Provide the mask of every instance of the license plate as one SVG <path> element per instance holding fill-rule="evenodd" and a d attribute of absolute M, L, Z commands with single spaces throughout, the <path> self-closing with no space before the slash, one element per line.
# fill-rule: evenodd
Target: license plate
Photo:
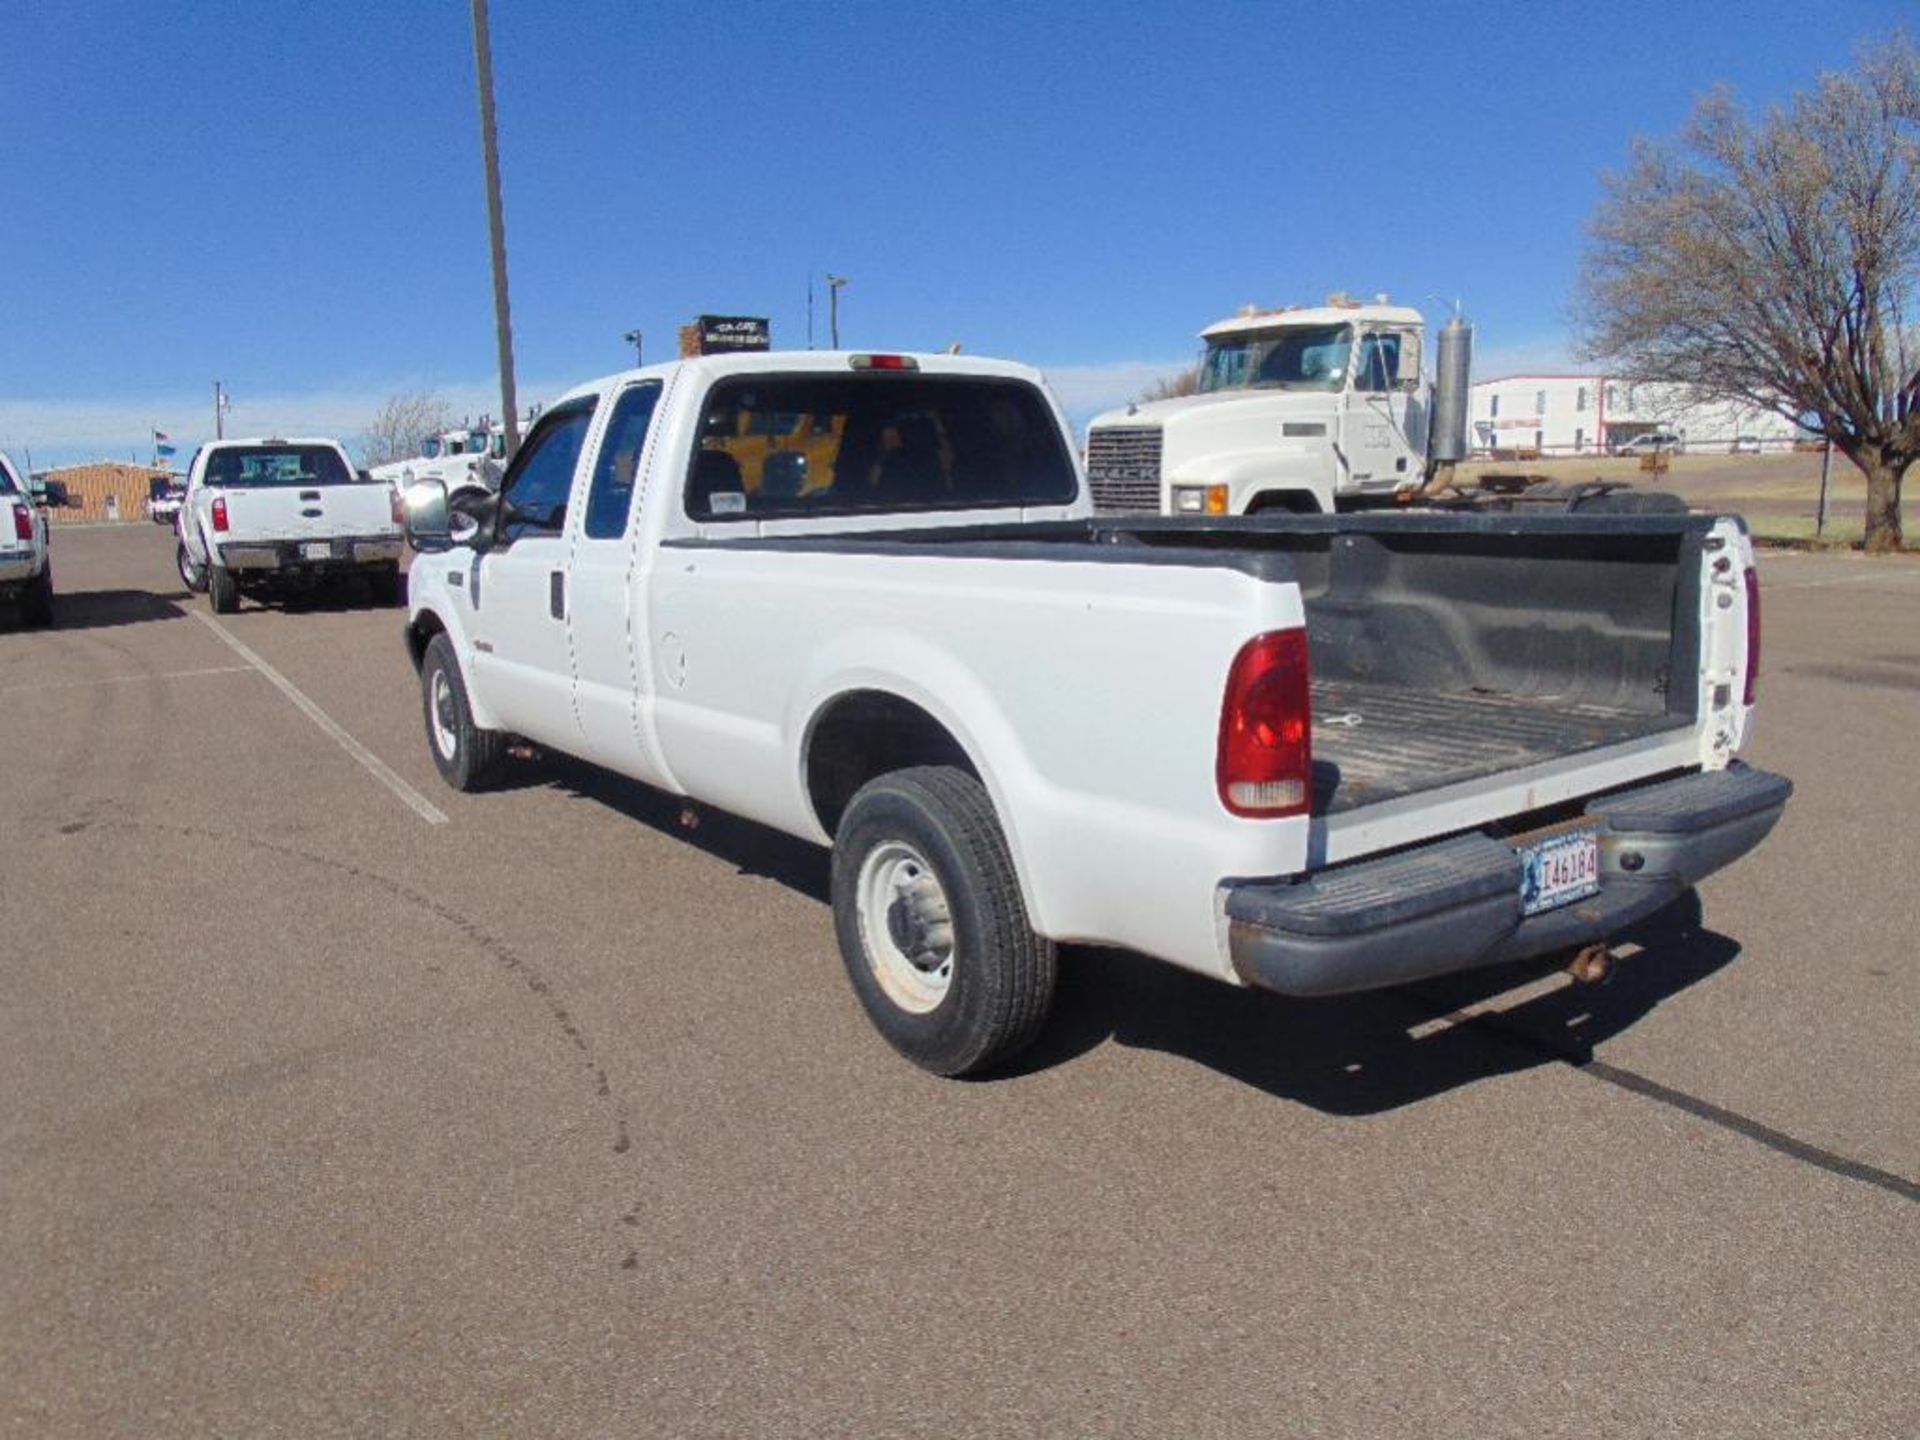
<path fill-rule="evenodd" d="M 1594 826 L 1559 831 L 1533 839 L 1520 838 L 1512 842 L 1522 861 L 1521 895 L 1524 915 L 1534 915 L 1581 899 L 1599 892 L 1598 833 Z"/>
<path fill-rule="evenodd" d="M 304 543 L 301 548 L 303 557 L 309 560 L 327 560 L 332 558 L 332 547 L 331 542 L 322 541 Z"/>

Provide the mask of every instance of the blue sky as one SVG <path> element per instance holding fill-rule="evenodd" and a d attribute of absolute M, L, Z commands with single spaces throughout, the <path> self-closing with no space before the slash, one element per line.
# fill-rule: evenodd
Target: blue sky
<path fill-rule="evenodd" d="M 807 276 L 844 273 L 842 340 L 853 347 L 966 349 L 1039 363 L 1080 419 L 1192 356 L 1196 330 L 1245 303 L 1308 302 L 1341 288 L 1439 308 L 1428 296 L 1461 297 L 1478 328 L 1481 374 L 1565 362 L 1567 297 L 1601 169 L 1620 164 L 1633 133 L 1671 134 L 1698 93 L 1724 80 L 1751 106 L 1778 101 L 1912 14 L 1909 5 L 1852 3 L 1336 4 L 559 3 L 492 0 L 504 185 L 521 395 L 533 399 L 631 362 L 621 333 L 638 326 L 661 359 L 677 326 L 702 311 L 769 315 L 777 347 L 805 345 Z M 356 431 L 392 390 L 430 387 L 479 410 L 497 390 L 468 8 L 464 0 L 244 4 L 68 3 L 13 6 L 1 51 L 0 446 L 39 465 L 145 448 L 150 425 L 189 445 L 211 429 L 211 380 L 228 382 L 237 430 Z M 815 338 L 826 343 L 825 289 L 819 289 Z"/>

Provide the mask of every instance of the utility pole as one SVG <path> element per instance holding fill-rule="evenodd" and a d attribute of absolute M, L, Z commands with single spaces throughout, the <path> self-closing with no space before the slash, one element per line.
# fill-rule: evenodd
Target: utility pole
<path fill-rule="evenodd" d="M 814 347 L 814 287 L 812 274 L 810 270 L 807 279 L 806 311 L 807 319 L 807 349 L 811 351 Z"/>
<path fill-rule="evenodd" d="M 230 406 L 229 398 L 224 390 L 222 381 L 216 379 L 212 382 L 214 391 L 214 405 L 216 425 L 216 439 L 224 439 L 224 417 Z"/>
<path fill-rule="evenodd" d="M 1831 466 L 1832 444 L 1830 439 L 1823 445 L 1823 456 L 1816 522 L 1816 537 L 1824 537 L 1828 516 L 1829 483 Z"/>
<path fill-rule="evenodd" d="M 623 340 L 635 347 L 636 367 L 644 365 L 643 350 L 643 332 L 637 328 L 624 333 Z"/>
<path fill-rule="evenodd" d="M 471 0 L 472 18 L 488 211 L 498 355 L 507 458 L 511 459 L 518 449 L 519 435 L 498 152 L 487 0 Z"/>
<path fill-rule="evenodd" d="M 848 283 L 847 278 L 829 273 L 826 278 L 830 294 L 830 323 L 831 349 L 837 350 L 841 347 L 838 327 L 838 298 L 841 288 Z"/>

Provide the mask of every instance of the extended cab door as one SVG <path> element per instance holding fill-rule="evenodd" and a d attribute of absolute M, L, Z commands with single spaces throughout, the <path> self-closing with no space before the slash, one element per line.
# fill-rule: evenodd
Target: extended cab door
<path fill-rule="evenodd" d="M 474 679 L 484 703 L 507 729 L 561 749 L 577 748 L 572 702 L 572 673 L 566 629 L 567 508 L 596 402 L 590 396 L 552 409 L 537 423 L 503 479 L 491 544 L 479 555 L 470 579 Z"/>
<path fill-rule="evenodd" d="M 639 542 L 641 498 L 653 418 L 663 393 L 662 381 L 650 379 L 629 385 L 614 395 L 573 532 L 566 625 L 573 664 L 575 710 L 583 756 L 651 784 L 669 784 L 642 710 L 644 698 L 653 692 L 649 657 L 646 571 L 653 552 Z"/>

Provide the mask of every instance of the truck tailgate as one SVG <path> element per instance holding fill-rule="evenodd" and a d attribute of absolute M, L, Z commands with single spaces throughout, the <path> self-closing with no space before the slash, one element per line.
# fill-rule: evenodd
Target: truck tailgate
<path fill-rule="evenodd" d="M 399 533 L 392 519 L 390 490 L 377 482 L 307 487 L 225 487 L 221 492 L 227 501 L 229 541 L 371 537 Z"/>

